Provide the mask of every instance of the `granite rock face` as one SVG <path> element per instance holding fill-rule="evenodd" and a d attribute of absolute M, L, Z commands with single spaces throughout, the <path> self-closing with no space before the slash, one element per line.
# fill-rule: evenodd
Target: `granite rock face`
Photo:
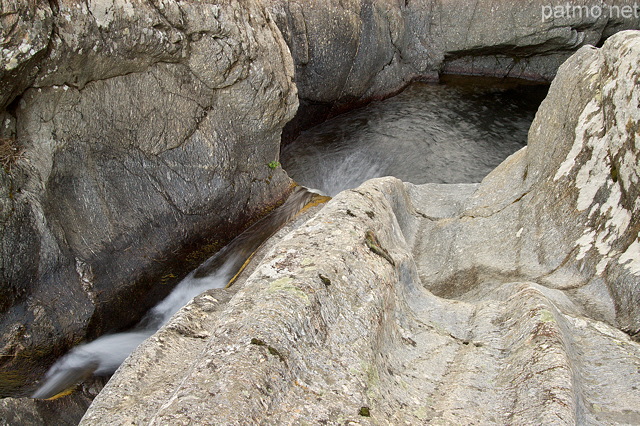
<path fill-rule="evenodd" d="M 301 107 L 299 116 L 289 127 L 292 133 L 313 123 L 309 116 L 312 112 L 320 117 L 335 113 L 351 105 L 390 95 L 415 79 L 437 81 L 441 74 L 464 74 L 522 78 L 551 81 L 560 65 L 576 50 L 587 44 L 597 45 L 613 33 L 625 29 L 640 29 L 640 11 L 635 10 L 636 3 L 630 0 L 614 1 L 605 6 L 600 1 L 587 0 L 566 10 L 567 2 L 551 2 L 544 0 L 523 1 L 519 0 L 502 1 L 484 0 L 465 1 L 451 0 L 422 0 L 400 1 L 378 0 L 277 0 L 269 2 L 269 7 L 291 50 L 295 62 L 296 80 L 300 93 Z"/>
<path fill-rule="evenodd" d="M 640 39 L 639 32 L 623 32 L 611 38 L 601 49 L 583 47 L 562 66 L 531 128 L 529 146 L 510 157 L 479 185 L 407 185 L 394 178 L 375 179 L 354 190 L 342 192 L 317 213 L 275 241 L 227 303 L 220 305 L 224 295 L 204 294 L 194 300 L 128 358 L 89 409 L 80 424 L 181 424 L 309 423 L 314 424 L 528 424 L 634 424 L 640 422 L 638 378 L 640 344 L 632 338 L 640 330 L 638 173 L 640 160 L 636 139 L 639 125 L 637 86 Z"/>
<path fill-rule="evenodd" d="M 191 256 L 195 246 L 219 247 L 250 221 L 283 198 L 292 184 L 284 171 L 267 166 L 278 157 L 281 129 L 297 110 L 292 60 L 285 42 L 269 14 L 258 1 L 222 1 L 62 0 L 54 2 L 2 2 L 2 135 L 20 152 L 0 169 L 0 281 L 3 287 L 0 296 L 0 395 L 17 395 L 57 356 L 84 338 L 132 323 L 170 289 L 170 285 L 210 253 Z"/>

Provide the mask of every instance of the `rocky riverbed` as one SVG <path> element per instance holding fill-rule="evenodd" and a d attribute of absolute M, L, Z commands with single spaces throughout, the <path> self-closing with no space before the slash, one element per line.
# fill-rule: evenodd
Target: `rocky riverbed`
<path fill-rule="evenodd" d="M 640 327 L 638 234 L 640 153 L 635 140 L 640 118 L 635 107 L 640 95 L 637 87 L 640 32 L 625 32 L 611 38 L 602 49 L 584 47 L 562 66 L 531 128 L 528 146 L 511 156 L 478 185 L 405 184 L 394 178 L 372 179 L 356 189 L 341 192 L 320 211 L 275 242 L 236 294 L 222 309 L 215 294 L 201 295 L 129 358 L 90 407 L 81 424 L 101 424 L 107 418 L 118 424 L 241 424 L 245 423 L 402 424 L 633 424 L 640 422 L 640 344 L 636 341 Z"/>
<path fill-rule="evenodd" d="M 393 94 L 415 79 L 435 80 L 447 72 L 553 80 L 559 65 L 577 51 L 561 69 L 529 133 L 529 145 L 505 161 L 478 186 L 412 186 L 388 178 L 342 194 L 306 222 L 280 238 L 233 297 L 198 300 L 133 355 L 87 413 L 85 423 L 137 419 L 211 421 L 280 420 L 316 421 L 342 419 L 378 423 L 405 421 L 539 423 L 558 418 L 568 423 L 638 423 L 637 344 L 639 325 L 637 89 L 638 35 L 619 30 L 640 28 L 638 17 L 557 15 L 543 20 L 543 1 L 301 1 L 37 0 L 1 3 L 0 172 L 0 396 L 28 396 L 48 367 L 75 344 L 133 324 L 196 265 L 288 196 L 293 183 L 277 162 L 283 129 L 285 142 L 313 123 L 351 107 Z M 7 398 L 0 401 L 0 412 L 9 424 L 74 424 L 101 386 L 97 384 L 65 399 L 49 402 Z M 189 343 L 170 373 L 162 361 L 173 338 Z M 203 334 L 188 332 L 190 310 L 209 325 Z M 152 396 L 135 370 L 164 385 Z M 484 405 L 473 389 L 494 393 L 493 405 Z"/>

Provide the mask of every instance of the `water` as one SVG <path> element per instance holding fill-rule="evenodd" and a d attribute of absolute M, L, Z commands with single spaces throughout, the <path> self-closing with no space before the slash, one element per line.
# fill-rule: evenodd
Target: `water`
<path fill-rule="evenodd" d="M 477 183 L 506 158 L 526 144 L 528 131 L 537 109 L 546 94 L 546 86 L 518 86 L 503 80 L 499 84 L 465 80 L 440 85 L 415 83 L 397 96 L 336 117 L 302 133 L 296 140 L 282 150 L 281 161 L 290 176 L 300 184 L 318 189 L 332 196 L 345 189 L 355 187 L 371 177 L 394 176 L 411 183 Z"/>
<path fill-rule="evenodd" d="M 345 189 L 356 187 L 366 179 L 389 175 L 417 184 L 430 182 L 451 183 L 477 182 L 509 155 L 525 145 L 529 126 L 545 93 L 538 88 L 517 88 L 501 85 L 480 86 L 414 84 L 398 96 L 337 117 L 305 132 L 282 152 L 282 163 L 291 176 L 300 183 L 333 195 Z M 194 297 L 208 289 L 225 287 L 255 250 L 317 195 L 303 188 L 297 188 L 283 206 L 252 226 L 182 280 L 169 296 L 155 306 L 134 330 L 103 336 L 90 343 L 74 348 L 51 367 L 33 398 L 50 398 L 60 394 L 91 375 L 111 375 L 134 349 L 169 320 L 171 316 Z"/>
<path fill-rule="evenodd" d="M 272 235 L 318 195 L 301 187 L 296 187 L 283 205 L 250 227 L 217 253 L 185 277 L 167 297 L 150 310 L 134 330 L 103 336 L 89 343 L 74 348 L 55 363 L 46 374 L 44 382 L 34 394 L 33 398 L 45 399 L 63 395 L 77 384 L 92 375 L 111 375 L 136 347 L 168 321 L 176 312 L 193 298 L 206 290 L 225 287 L 239 271 L 252 253 L 256 251 L 263 242 Z"/>

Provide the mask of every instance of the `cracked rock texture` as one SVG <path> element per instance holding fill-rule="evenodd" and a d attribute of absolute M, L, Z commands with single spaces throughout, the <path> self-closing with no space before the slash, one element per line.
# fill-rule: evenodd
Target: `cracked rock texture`
<path fill-rule="evenodd" d="M 576 2 L 537 0 L 271 0 L 269 7 L 291 50 L 294 59 L 301 104 L 298 117 L 287 128 L 288 138 L 294 138 L 298 131 L 352 105 L 387 96 L 394 93 L 414 79 L 437 81 L 441 73 L 523 78 L 550 81 L 561 64 L 580 47 L 588 44 L 597 45 L 612 34 L 623 29 L 640 29 L 640 21 L 633 9 L 638 3 L 630 0 L 608 1 L 606 7 L 598 0 Z M 565 6 L 569 3 L 582 9 L 549 15 L 547 7 Z"/>
<path fill-rule="evenodd" d="M 0 169 L 0 356 L 0 396 L 29 394 L 34 380 L 57 357 L 86 337 L 90 338 L 114 328 L 130 325 L 170 289 L 172 284 L 235 234 L 247 223 L 284 197 L 292 184 L 284 171 L 266 166 L 278 157 L 281 129 L 298 108 L 292 60 L 283 37 L 259 1 L 71 0 L 18 2 L 3 0 L 0 16 L 2 23 L 2 85 L 0 89 L 2 136 L 19 149 L 19 155 Z M 206 246 L 202 252 L 193 254 L 196 247 Z"/>
<path fill-rule="evenodd" d="M 638 125 L 640 32 L 623 32 L 609 39 L 602 49 L 583 47 L 562 66 L 532 126 L 528 146 L 512 156 L 478 185 L 407 185 L 392 177 L 370 180 L 357 189 L 342 192 L 311 218 L 278 239 L 225 305 L 217 294 L 201 295 L 133 353 L 94 401 L 80 424 L 199 424 L 529 424 L 638 424 L 640 420 L 640 345 L 637 340 L 640 323 L 640 229 Z"/>

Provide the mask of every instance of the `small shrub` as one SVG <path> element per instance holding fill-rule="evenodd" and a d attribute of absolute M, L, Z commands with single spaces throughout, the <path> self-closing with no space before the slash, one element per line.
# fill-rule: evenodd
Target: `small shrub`
<path fill-rule="evenodd" d="M 268 167 L 271 169 L 275 169 L 279 167 L 281 167 L 281 163 L 277 161 L 270 161 L 272 162 L 268 163 Z"/>

